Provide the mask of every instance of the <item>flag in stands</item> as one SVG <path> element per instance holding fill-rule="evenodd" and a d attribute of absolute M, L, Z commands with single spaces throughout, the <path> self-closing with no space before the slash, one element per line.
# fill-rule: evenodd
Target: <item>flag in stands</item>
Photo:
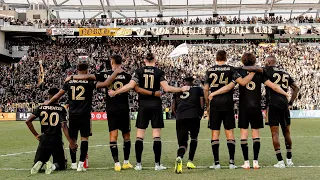
<path fill-rule="evenodd" d="M 184 54 L 188 54 L 188 48 L 186 43 L 182 43 L 184 44 L 181 44 L 172 51 L 168 57 L 174 58 L 172 57 L 177 57 Z"/>

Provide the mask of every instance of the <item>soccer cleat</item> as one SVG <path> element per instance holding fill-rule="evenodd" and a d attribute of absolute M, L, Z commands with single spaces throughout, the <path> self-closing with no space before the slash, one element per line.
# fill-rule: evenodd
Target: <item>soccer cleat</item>
<path fill-rule="evenodd" d="M 39 161 L 32 167 L 31 172 L 31 174 L 37 174 L 38 172 L 41 168 L 43 164 L 41 161 Z"/>
<path fill-rule="evenodd" d="M 196 169 L 196 167 L 190 160 L 187 164 L 187 168 L 190 169 Z"/>
<path fill-rule="evenodd" d="M 221 167 L 220 164 L 215 165 L 214 163 L 213 165 L 208 168 L 213 169 L 217 170 L 222 168 Z"/>
<path fill-rule="evenodd" d="M 253 168 L 256 169 L 260 169 L 260 167 L 258 163 L 258 160 L 253 160 Z"/>
<path fill-rule="evenodd" d="M 121 166 L 120 162 L 116 162 L 118 163 L 115 163 L 114 168 L 115 171 L 120 172 L 121 170 Z"/>
<path fill-rule="evenodd" d="M 165 170 L 168 169 L 161 164 L 159 165 L 157 162 L 155 165 L 155 170 L 158 171 L 163 170 Z"/>
<path fill-rule="evenodd" d="M 137 163 L 134 169 L 137 171 L 138 171 L 142 170 L 142 166 L 141 163 Z"/>
<path fill-rule="evenodd" d="M 244 169 L 250 169 L 250 162 L 249 161 L 245 161 L 243 165 L 241 167 Z"/>
<path fill-rule="evenodd" d="M 183 164 L 182 166 L 182 161 L 181 157 L 177 157 L 175 162 L 175 166 L 174 171 L 175 173 L 180 174 L 182 173 L 182 168 Z"/>
<path fill-rule="evenodd" d="M 238 169 L 236 168 L 238 167 L 233 164 L 229 164 L 229 169 Z"/>
<path fill-rule="evenodd" d="M 49 160 L 47 163 L 46 161 L 45 170 L 45 174 L 50 174 L 54 171 L 53 166 L 54 166 Z"/>
<path fill-rule="evenodd" d="M 72 163 L 70 168 L 73 170 L 77 170 L 77 163 Z"/>
<path fill-rule="evenodd" d="M 278 163 L 273 166 L 276 168 L 285 168 L 285 165 L 283 159 L 282 161 L 278 161 Z"/>
<path fill-rule="evenodd" d="M 86 168 L 84 168 L 84 162 L 79 161 L 78 167 L 77 170 L 78 172 L 82 172 L 86 171 Z"/>
<path fill-rule="evenodd" d="M 293 163 L 292 159 L 286 159 L 287 167 L 293 167 L 294 163 Z"/>
<path fill-rule="evenodd" d="M 124 169 L 130 169 L 134 167 L 128 162 L 127 163 L 123 163 L 122 168 L 122 169 L 126 170 Z"/>

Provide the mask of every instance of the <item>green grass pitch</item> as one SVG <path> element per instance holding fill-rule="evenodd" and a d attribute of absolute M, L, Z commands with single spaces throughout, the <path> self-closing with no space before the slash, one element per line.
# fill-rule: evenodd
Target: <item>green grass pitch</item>
<path fill-rule="evenodd" d="M 175 121 L 171 120 L 165 121 L 165 127 L 162 132 L 162 164 L 171 168 L 167 170 L 157 172 L 149 168 L 138 172 L 133 170 L 124 170 L 116 173 L 113 169 L 113 162 L 108 144 L 109 138 L 107 125 L 107 121 L 97 121 L 93 122 L 93 135 L 89 140 L 89 169 L 85 172 L 78 172 L 70 170 L 55 172 L 49 176 L 42 173 L 31 176 L 29 169 L 31 168 L 36 148 L 38 143 L 27 128 L 24 122 L 0 122 L 0 179 L 69 179 L 83 180 L 114 179 L 119 179 L 123 180 L 128 179 L 183 179 L 276 179 L 320 179 L 320 160 L 319 156 L 320 144 L 320 119 L 292 119 L 293 159 L 296 167 L 283 169 L 276 169 L 271 166 L 277 162 L 273 149 L 271 140 L 269 126 L 261 130 L 261 148 L 259 162 L 262 167 L 260 170 L 244 170 L 240 168 L 235 170 L 230 170 L 225 168 L 220 170 L 213 170 L 206 168 L 213 163 L 213 157 L 210 144 L 211 133 L 207 126 L 207 121 L 202 121 L 199 137 L 198 148 L 194 159 L 194 164 L 202 167 L 194 170 L 188 170 L 184 168 L 183 174 L 179 175 L 173 172 L 174 161 L 176 156 L 177 144 L 175 128 Z M 154 156 L 152 148 L 152 140 L 151 129 L 148 129 L 145 141 L 142 162 L 144 167 L 154 167 Z M 225 167 L 228 163 L 228 154 L 225 137 L 224 133 L 221 133 L 220 148 L 220 162 Z M 237 139 L 235 164 L 239 166 L 243 164 L 242 152 L 240 146 L 239 134 L 241 130 L 235 129 Z M 135 160 L 134 143 L 131 149 L 131 154 L 130 161 L 134 166 Z M 135 130 L 134 125 L 135 121 L 132 121 L 132 132 L 131 139 L 133 144 L 135 140 Z M 249 155 L 252 164 L 252 141 L 249 137 Z M 285 149 L 283 137 L 281 143 L 283 157 L 285 158 Z M 119 146 L 119 156 L 122 163 L 123 157 L 122 146 Z M 39 132 L 39 122 L 34 122 Z M 187 152 L 184 162 L 185 167 L 188 154 Z M 121 137 L 117 143 L 122 144 Z M 70 166 L 70 159 L 68 159 L 68 166 Z M 79 157 L 79 150 L 77 154 Z"/>

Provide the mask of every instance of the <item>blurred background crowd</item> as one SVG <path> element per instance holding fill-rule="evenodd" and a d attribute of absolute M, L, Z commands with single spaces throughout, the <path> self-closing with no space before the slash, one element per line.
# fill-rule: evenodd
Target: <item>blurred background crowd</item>
<path fill-rule="evenodd" d="M 6 112 L 29 112 L 40 103 L 44 101 L 48 88 L 55 87 L 61 88 L 67 76 L 76 73 L 76 66 L 79 60 L 79 56 L 88 56 L 88 62 L 90 65 L 90 73 L 96 73 L 110 69 L 109 58 L 111 54 L 120 54 L 124 61 L 123 65 L 126 72 L 132 74 L 134 70 L 144 65 L 144 58 L 149 49 L 156 54 L 158 67 L 165 71 L 166 77 L 169 83 L 174 86 L 181 86 L 183 77 L 191 75 L 197 79 L 196 84 L 202 86 L 206 69 L 211 66 L 215 65 L 215 55 L 218 50 L 223 49 L 227 51 L 228 55 L 228 64 L 238 67 L 242 65 L 240 60 L 243 53 L 248 52 L 254 53 L 257 58 L 257 65 L 263 66 L 265 57 L 269 55 L 275 55 L 280 63 L 294 79 L 301 90 L 296 102 L 294 104 L 294 109 L 320 109 L 320 51 L 319 47 L 309 45 L 305 43 L 297 43 L 276 44 L 264 46 L 259 46 L 253 41 L 249 41 L 240 43 L 227 41 L 216 44 L 212 44 L 215 42 L 195 41 L 188 42 L 189 54 L 180 56 L 176 58 L 169 58 L 168 55 L 173 51 L 175 47 L 184 41 L 151 41 L 145 38 L 109 38 L 105 42 L 101 42 L 101 38 L 59 38 L 54 41 L 50 40 L 39 40 L 29 39 L 7 42 L 10 46 L 17 45 L 29 45 L 28 54 L 23 57 L 20 62 L 7 66 L 1 66 L 0 75 L 0 101 L 1 109 Z M 105 94 L 104 90 L 98 89 L 93 97 L 93 110 L 97 112 L 104 111 L 105 104 L 104 100 Z M 130 97 L 131 111 L 136 111 L 138 106 L 136 93 L 131 90 Z M 172 94 L 166 93 L 162 95 L 164 109 L 170 109 Z M 44 82 L 39 82 L 39 70 L 40 62 L 44 69 Z M 234 97 L 236 102 L 238 95 L 238 91 L 235 90 Z M 66 97 L 64 97 L 61 102 L 66 102 Z M 19 102 L 19 106 L 15 105 Z"/>
<path fill-rule="evenodd" d="M 0 17 L 2 19 L 8 24 L 12 25 L 33 26 L 41 28 L 44 27 L 89 27 L 108 26 L 115 22 L 118 25 L 123 25 L 127 26 L 132 25 L 183 25 L 220 24 L 222 21 L 226 24 L 254 24 L 258 23 L 265 24 L 293 23 L 320 23 L 320 18 L 315 18 L 311 16 L 304 16 L 294 17 L 286 19 L 281 16 L 273 16 L 261 18 L 255 17 L 248 17 L 245 19 L 241 19 L 235 16 L 234 17 L 220 16 L 218 17 L 212 17 L 203 19 L 198 17 L 194 19 L 187 20 L 187 18 L 172 18 L 168 21 L 164 20 L 161 18 L 148 18 L 134 19 L 130 18 L 122 19 L 100 19 L 96 18 L 88 19 L 74 20 L 70 19 L 64 20 L 59 19 L 45 20 L 41 20 L 29 21 L 31 20 L 21 21 L 21 20 L 9 17 Z"/>

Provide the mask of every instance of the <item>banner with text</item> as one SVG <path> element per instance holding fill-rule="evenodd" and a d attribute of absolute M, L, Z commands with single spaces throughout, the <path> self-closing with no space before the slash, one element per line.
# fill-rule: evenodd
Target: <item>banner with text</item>
<path fill-rule="evenodd" d="M 66 35 L 73 36 L 76 29 L 77 28 L 54 28 L 50 29 L 47 29 L 47 34 L 50 35 Z"/>
<path fill-rule="evenodd" d="M 132 35 L 132 29 L 118 28 L 79 28 L 79 36 L 125 36 Z"/>
<path fill-rule="evenodd" d="M 179 27 L 153 27 L 146 29 L 147 28 L 136 29 L 137 35 L 146 35 L 146 32 L 149 31 L 154 35 L 208 35 L 227 34 L 235 35 L 248 34 L 273 34 L 273 27 L 269 26 L 224 26 L 208 27 L 200 26 L 202 27 L 188 26 L 183 26 Z"/>
<path fill-rule="evenodd" d="M 16 113 L 16 120 L 19 121 L 26 121 L 28 118 L 32 113 L 26 113 L 28 112 L 24 113 Z"/>
<path fill-rule="evenodd" d="M 0 113 L 0 121 L 15 121 L 16 119 L 16 113 Z"/>
<path fill-rule="evenodd" d="M 107 120 L 107 116 L 106 112 L 91 112 L 91 120 Z"/>
<path fill-rule="evenodd" d="M 290 117 L 293 118 L 320 118 L 320 110 L 291 110 L 290 113 Z"/>

